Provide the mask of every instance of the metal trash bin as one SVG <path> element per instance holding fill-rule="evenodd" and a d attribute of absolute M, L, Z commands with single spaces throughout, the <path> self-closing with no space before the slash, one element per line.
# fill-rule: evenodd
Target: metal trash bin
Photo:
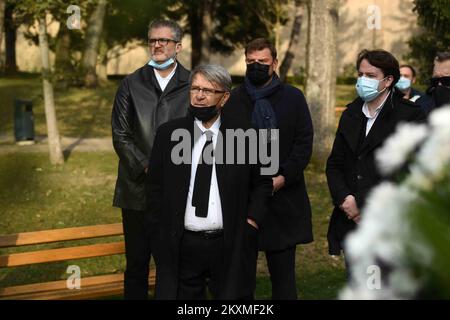
<path fill-rule="evenodd" d="M 35 136 L 34 125 L 33 105 L 31 100 L 14 99 L 14 130 L 16 142 L 19 144 L 30 144 L 34 143 Z"/>

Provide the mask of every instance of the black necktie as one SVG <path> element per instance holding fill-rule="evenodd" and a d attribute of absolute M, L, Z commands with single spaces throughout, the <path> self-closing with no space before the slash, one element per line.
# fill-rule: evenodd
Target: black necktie
<path fill-rule="evenodd" d="M 213 135 L 211 131 L 205 131 L 204 133 L 206 136 L 206 141 L 203 147 L 197 167 L 195 178 L 193 194 L 192 201 L 192 206 L 196 208 L 195 213 L 197 217 L 207 217 L 209 202 L 210 187 L 211 183 L 212 171 L 211 155 L 205 157 L 205 150 L 212 142 L 212 135 Z"/>

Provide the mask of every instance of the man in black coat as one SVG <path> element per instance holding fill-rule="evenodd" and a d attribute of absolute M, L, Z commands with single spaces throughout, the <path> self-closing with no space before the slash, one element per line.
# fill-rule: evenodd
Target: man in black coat
<path fill-rule="evenodd" d="M 245 51 L 247 67 L 247 71 L 244 84 L 234 89 L 224 112 L 246 119 L 258 129 L 273 129 L 278 130 L 279 137 L 271 136 L 279 141 L 279 171 L 273 175 L 273 196 L 270 202 L 269 211 L 264 222 L 260 227 L 259 238 L 259 250 L 265 251 L 267 262 L 272 284 L 272 299 L 297 299 L 295 261 L 296 245 L 309 243 L 313 241 L 310 204 L 306 188 L 303 172 L 309 163 L 312 151 L 313 135 L 313 127 L 307 103 L 303 94 L 300 90 L 292 86 L 281 83 L 275 72 L 277 66 L 276 49 L 268 40 L 259 38 L 249 42 Z"/>
<path fill-rule="evenodd" d="M 193 70 L 190 92 L 191 98 L 190 114 L 186 117 L 167 122 L 158 129 L 151 157 L 148 179 L 149 219 L 158 221 L 159 231 L 156 252 L 156 299 L 205 299 L 207 284 L 214 299 L 240 299 L 249 297 L 255 289 L 255 281 L 258 227 L 264 217 L 268 200 L 271 194 L 271 176 L 262 176 L 258 160 L 253 163 L 248 160 L 251 145 L 246 140 L 245 149 L 235 148 L 229 149 L 229 131 L 233 132 L 237 129 L 249 129 L 247 122 L 221 114 L 221 109 L 229 98 L 231 87 L 231 77 L 225 69 L 216 65 L 201 65 Z M 246 161 L 240 163 L 228 158 L 231 151 L 238 157 L 244 152 Z"/>
<path fill-rule="evenodd" d="M 188 105 L 188 86 L 189 72 L 175 58 L 181 49 L 182 29 L 173 21 L 156 20 L 150 24 L 148 33 L 149 49 L 152 58 L 150 62 L 125 78 L 121 83 L 117 91 L 112 112 L 112 130 L 113 144 L 119 159 L 118 175 L 114 196 L 113 205 L 122 209 L 122 214 L 126 251 L 126 267 L 124 283 L 124 299 L 148 299 L 148 281 L 149 265 L 151 254 L 151 244 L 150 237 L 153 232 L 154 224 L 144 225 L 144 213 L 147 208 L 147 203 L 145 189 L 145 174 L 153 169 L 148 164 L 156 131 L 160 124 L 181 116 L 186 115 Z"/>
<path fill-rule="evenodd" d="M 421 121 L 425 119 L 425 114 L 418 105 L 403 98 L 403 94 L 394 87 L 400 76 L 398 62 L 392 54 L 383 50 L 370 51 L 364 50 L 358 56 L 356 66 L 359 76 L 356 87 L 359 97 L 347 106 L 341 117 L 332 150 L 327 162 L 326 172 L 328 183 L 334 206 L 328 230 L 329 255 L 339 255 L 344 248 L 344 240 L 349 231 L 354 229 L 363 217 L 361 210 L 364 206 L 368 195 L 372 188 L 388 177 L 382 176 L 375 162 L 375 154 L 378 149 L 395 130 L 399 122 Z"/>
<path fill-rule="evenodd" d="M 438 52 L 436 56 L 434 61 L 434 65 L 432 77 L 430 81 L 430 86 L 427 90 L 427 94 L 432 100 L 432 105 L 429 111 L 430 112 L 447 104 L 450 104 L 450 51 L 445 52 Z"/>

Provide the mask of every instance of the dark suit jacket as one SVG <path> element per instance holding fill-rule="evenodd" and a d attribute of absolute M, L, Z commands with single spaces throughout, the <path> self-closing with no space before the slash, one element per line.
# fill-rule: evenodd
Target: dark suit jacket
<path fill-rule="evenodd" d="M 112 112 L 112 130 L 113 146 L 119 158 L 118 176 L 115 189 L 113 205 L 126 209 L 142 211 L 146 209 L 145 180 L 144 168 L 147 167 L 151 152 L 156 131 L 159 125 L 173 119 L 186 115 L 189 104 L 189 86 L 188 82 L 190 73 L 179 62 L 174 75 L 162 93 L 154 73 L 153 67 L 146 65 L 137 70 L 123 79 L 117 91 Z"/>
<path fill-rule="evenodd" d="M 223 258 L 224 270 L 223 280 L 225 285 L 218 299 L 234 299 L 252 294 L 255 287 L 255 274 L 254 261 L 257 248 L 257 237 L 254 228 L 247 223 L 248 216 L 260 224 L 265 214 L 267 203 L 271 193 L 271 178 L 267 176 L 261 176 L 259 164 L 216 164 L 216 170 L 222 209 L 224 233 L 224 248 L 225 254 Z M 156 283 L 156 298 L 161 299 L 175 299 L 177 295 L 178 262 L 180 243 L 184 230 L 184 216 L 190 180 L 191 164 L 185 164 L 175 165 L 171 160 L 172 149 L 180 142 L 171 140 L 172 132 L 177 129 L 187 129 L 192 137 L 194 132 L 194 118 L 189 115 L 187 117 L 174 120 L 160 126 L 157 133 L 151 157 L 150 164 L 151 169 L 148 176 L 149 214 L 148 219 L 157 224 L 159 232 L 155 253 L 157 270 Z M 246 129 L 246 123 L 229 117 L 222 116 L 220 130 L 224 136 L 223 145 L 226 145 L 225 129 Z M 218 140 L 216 150 L 221 147 Z M 246 148 L 248 154 L 248 142 Z"/>
<path fill-rule="evenodd" d="M 335 206 L 330 221 L 328 233 L 329 253 L 333 255 L 339 255 L 341 250 L 341 244 L 348 232 L 355 228 L 356 224 L 352 220 L 348 220 L 345 214 L 339 207 L 347 195 L 354 195 L 358 206 L 360 210 L 364 207 L 367 196 L 373 187 L 387 177 L 382 177 L 376 165 L 374 157 L 377 150 L 383 143 L 395 130 L 397 125 L 401 122 L 421 121 L 425 119 L 425 115 L 418 105 L 402 98 L 402 94 L 393 91 L 387 100 L 366 138 L 364 138 L 366 127 L 366 117 L 362 112 L 363 100 L 358 98 L 347 106 L 341 117 L 332 150 L 327 162 L 326 172 L 329 189 Z"/>
<path fill-rule="evenodd" d="M 311 159 L 313 139 L 313 127 L 307 103 L 303 94 L 300 90 L 292 86 L 283 84 L 269 99 L 276 115 L 279 131 L 279 154 L 280 168 L 278 174 L 284 175 L 286 184 L 282 189 L 275 193 L 270 202 L 270 211 L 260 229 L 259 246 L 260 250 L 282 250 L 300 243 L 308 243 L 313 241 L 310 204 L 307 192 L 303 172 Z M 250 123 L 254 105 L 243 85 L 234 89 L 224 111 L 228 114 L 245 119 Z"/>

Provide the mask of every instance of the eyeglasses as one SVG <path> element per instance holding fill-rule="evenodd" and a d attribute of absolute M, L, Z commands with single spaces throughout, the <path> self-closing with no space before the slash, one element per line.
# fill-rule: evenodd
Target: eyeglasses
<path fill-rule="evenodd" d="M 222 90 L 218 90 L 207 88 L 203 88 L 194 86 L 190 88 L 190 92 L 195 95 L 200 94 L 198 93 L 203 92 L 204 95 L 209 97 L 217 93 L 223 93 L 227 92 Z"/>
<path fill-rule="evenodd" d="M 435 77 L 430 79 L 430 84 L 435 87 L 435 86 L 439 85 L 439 83 L 443 85 L 443 86 L 450 87 L 450 76 L 446 76 L 442 77 Z"/>
<path fill-rule="evenodd" d="M 148 45 L 151 46 L 155 46 L 157 41 L 160 45 L 165 46 L 171 41 L 177 43 L 178 41 L 172 39 L 166 38 L 149 38 L 148 41 Z"/>

